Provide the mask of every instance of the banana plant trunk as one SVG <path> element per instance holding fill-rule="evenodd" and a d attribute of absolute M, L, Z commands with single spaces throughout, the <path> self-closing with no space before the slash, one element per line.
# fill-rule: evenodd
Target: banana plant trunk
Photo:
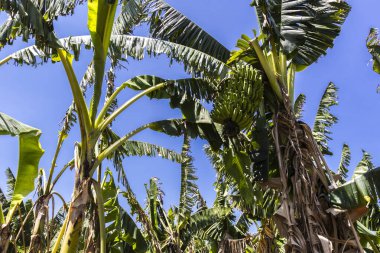
<path fill-rule="evenodd" d="M 84 162 L 76 172 L 75 182 L 74 189 L 68 213 L 68 220 L 66 229 L 61 246 L 61 253 L 72 253 L 76 252 L 79 244 L 79 239 L 80 239 L 86 212 L 87 211 L 92 199 L 91 194 L 91 178 L 88 174 L 90 167 L 88 162 Z"/>
<path fill-rule="evenodd" d="M 46 241 L 43 236 L 45 229 L 45 220 L 46 222 L 48 216 L 50 195 L 43 197 L 39 199 L 37 204 L 36 207 L 34 223 L 29 250 L 29 253 L 35 253 L 42 252 L 44 248 L 42 244 Z M 49 232 L 51 231 L 47 231 L 47 235 Z"/>
<path fill-rule="evenodd" d="M 297 122 L 291 109 L 289 101 L 284 101 L 285 106 L 278 110 L 273 119 L 274 124 L 273 137 L 274 137 L 280 172 L 282 187 L 281 205 L 274 218 L 277 226 L 281 235 L 287 239 L 286 252 L 308 252 L 312 253 L 323 252 L 347 252 L 354 249 L 356 253 L 362 251 L 358 238 L 348 215 L 344 213 L 334 215 L 328 202 L 328 193 L 335 186 L 335 182 L 309 127 L 305 124 L 301 122 Z"/>
<path fill-rule="evenodd" d="M 0 228 L 0 252 L 2 253 L 6 253 L 8 249 L 10 241 L 11 233 L 10 229 L 10 225 L 8 224 L 2 224 Z"/>

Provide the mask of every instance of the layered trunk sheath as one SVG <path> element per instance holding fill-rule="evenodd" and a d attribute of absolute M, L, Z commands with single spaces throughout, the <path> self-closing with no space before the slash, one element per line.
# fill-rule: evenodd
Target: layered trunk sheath
<path fill-rule="evenodd" d="M 49 209 L 48 205 L 50 198 L 50 196 L 45 196 L 40 199 L 38 204 L 36 206 L 36 212 L 34 222 L 34 226 L 32 232 L 31 240 L 29 249 L 29 253 L 36 253 L 43 252 L 43 248 L 47 245 L 42 245 L 47 242 L 43 236 L 43 235 L 45 231 L 45 225 L 46 221 L 48 218 L 48 213 Z M 49 234 L 49 231 L 45 232 Z"/>
<path fill-rule="evenodd" d="M 286 252 L 298 252 L 302 253 L 309 252 L 311 253 L 330 252 L 338 253 L 356 250 L 351 252 L 360 252 L 363 250 L 358 242 L 356 233 L 346 213 L 340 214 L 335 216 L 329 212 L 328 193 L 335 185 L 328 167 L 313 137 L 312 132 L 308 126 L 301 122 L 297 122 L 292 111 L 288 105 L 290 103 L 285 103 L 285 110 L 280 110 L 274 117 L 274 124 L 273 135 L 275 142 L 279 165 L 282 185 L 281 205 L 275 216 L 276 223 L 281 235 L 287 239 Z"/>
<path fill-rule="evenodd" d="M 91 178 L 87 176 L 83 176 L 84 173 L 79 172 L 82 170 L 78 170 L 76 176 L 73 195 L 68 213 L 68 221 L 66 229 L 61 246 L 61 253 L 72 253 L 76 252 L 79 244 L 79 239 L 80 239 L 86 212 L 89 206 L 91 199 Z M 85 171 L 89 171 L 88 166 L 82 166 L 81 168 L 85 170 Z"/>
<path fill-rule="evenodd" d="M 11 235 L 10 228 L 9 224 L 2 224 L 0 228 L 0 252 L 2 253 L 6 253 L 8 249 L 10 239 Z"/>

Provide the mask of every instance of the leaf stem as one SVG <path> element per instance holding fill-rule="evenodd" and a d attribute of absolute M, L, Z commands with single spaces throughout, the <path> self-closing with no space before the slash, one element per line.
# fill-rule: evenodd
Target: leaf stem
<path fill-rule="evenodd" d="M 167 85 L 167 82 L 163 82 L 163 83 L 158 84 L 149 88 L 138 94 L 133 97 L 126 102 L 109 116 L 102 122 L 101 122 L 97 128 L 100 131 L 98 132 L 102 132 L 115 118 L 130 106 L 139 99 L 144 96 Z M 99 122 L 101 119 L 98 118 Z"/>
<path fill-rule="evenodd" d="M 75 105 L 77 108 L 80 123 L 82 131 L 82 141 L 88 138 L 90 133 L 92 129 L 91 118 L 90 120 L 88 109 L 84 97 L 77 79 L 75 74 L 70 60 L 66 51 L 62 49 L 57 49 L 58 53 L 63 64 L 68 78 L 74 99 Z"/>
<path fill-rule="evenodd" d="M 264 70 L 265 73 L 273 90 L 279 99 L 282 101 L 283 98 L 282 95 L 280 86 L 277 81 L 275 74 L 272 69 L 271 69 L 265 56 L 264 55 L 262 50 L 259 44 L 257 39 L 255 39 L 250 41 L 250 45 L 255 51 L 257 55 L 261 65 Z"/>
<path fill-rule="evenodd" d="M 101 188 L 98 182 L 94 180 L 92 180 L 92 184 L 95 190 L 96 194 L 97 205 L 98 211 L 99 224 L 100 236 L 100 253 L 106 253 L 106 231 L 105 226 L 104 207 L 104 202 L 102 194 Z"/>
<path fill-rule="evenodd" d="M 48 194 L 48 191 L 50 191 L 50 187 L 54 171 L 56 166 L 56 162 L 60 151 L 64 140 L 64 133 L 62 132 L 60 132 L 58 141 L 54 156 L 52 162 L 49 172 L 49 177 L 46 185 L 45 186 L 45 191 L 44 189 L 45 194 Z"/>
<path fill-rule="evenodd" d="M 72 160 L 65 165 L 64 166 L 58 174 L 53 181 L 51 186 L 49 190 L 49 192 L 51 192 L 57 182 L 62 175 L 68 167 L 72 166 L 74 162 L 74 160 Z"/>
<path fill-rule="evenodd" d="M 148 123 L 130 132 L 115 142 L 110 146 L 99 154 L 91 170 L 90 174 L 91 176 L 94 172 L 94 171 L 106 157 L 116 150 L 116 149 L 122 145 L 129 139 L 135 135 L 148 128 L 151 126 L 151 123 Z"/>
<path fill-rule="evenodd" d="M 106 114 L 108 109 L 121 91 L 125 89 L 129 83 L 127 82 L 124 83 L 118 87 L 115 91 L 109 98 L 101 110 L 95 122 L 95 128 L 99 126 L 99 125 L 102 121 Z"/>

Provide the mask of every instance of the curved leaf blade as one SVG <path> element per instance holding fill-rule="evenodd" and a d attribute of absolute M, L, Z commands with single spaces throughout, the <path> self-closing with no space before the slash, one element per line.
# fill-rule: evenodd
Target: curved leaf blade
<path fill-rule="evenodd" d="M 38 174 L 38 166 L 40 159 L 44 152 L 44 151 L 41 147 L 39 140 L 41 133 L 38 129 L 31 127 L 16 120 L 3 113 L 0 113 L 0 135 L 4 135 L 19 136 L 19 161 L 15 187 L 11 201 L 10 210 L 7 215 L 6 220 L 8 222 L 10 221 L 16 208 L 28 194 L 32 192 L 34 188 L 34 181 Z"/>

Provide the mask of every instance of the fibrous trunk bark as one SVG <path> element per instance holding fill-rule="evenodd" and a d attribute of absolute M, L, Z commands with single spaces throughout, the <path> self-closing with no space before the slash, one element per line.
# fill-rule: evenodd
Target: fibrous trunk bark
<path fill-rule="evenodd" d="M 361 251 L 361 247 L 358 243 L 356 233 L 349 219 L 348 215 L 344 213 L 335 216 L 329 212 L 328 195 L 329 191 L 334 188 L 335 183 L 330 171 L 314 139 L 310 128 L 305 124 L 301 122 L 297 122 L 291 109 L 290 110 L 289 102 L 285 100 L 284 105 L 275 115 L 273 120 L 274 124 L 273 135 L 275 142 L 279 165 L 282 185 L 281 205 L 275 216 L 276 224 L 282 236 L 287 238 L 286 252 L 308 252 L 312 253 L 323 252 L 334 252 L 339 253 L 351 250 Z"/>
<path fill-rule="evenodd" d="M 91 178 L 85 174 L 82 170 L 89 171 L 89 166 L 81 166 L 81 169 L 77 170 L 74 188 L 74 191 L 68 213 L 68 221 L 64 237 L 61 246 L 61 253 L 72 253 L 77 252 L 78 245 L 82 230 L 86 212 L 91 200 Z"/>
<path fill-rule="evenodd" d="M 7 252 L 10 241 L 11 234 L 10 229 L 10 228 L 9 224 L 2 224 L 0 228 L 0 251 L 1 253 L 5 253 Z"/>
<path fill-rule="evenodd" d="M 50 196 L 44 196 L 38 200 L 38 202 L 36 206 L 36 209 L 34 221 L 34 226 L 32 232 L 31 240 L 29 250 L 30 253 L 35 253 L 42 252 L 44 247 L 43 243 L 47 242 L 46 241 L 43 236 L 45 229 L 45 225 L 46 221 L 48 218 L 48 213 L 49 209 L 48 205 L 50 198 Z M 49 231 L 46 232 L 49 233 Z"/>

